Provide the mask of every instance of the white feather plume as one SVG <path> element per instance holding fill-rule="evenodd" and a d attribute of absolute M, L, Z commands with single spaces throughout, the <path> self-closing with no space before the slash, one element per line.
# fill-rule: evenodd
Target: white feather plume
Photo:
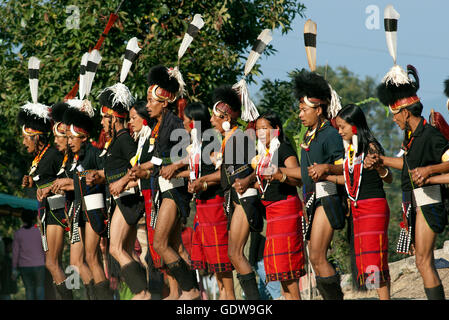
<path fill-rule="evenodd" d="M 112 86 L 104 89 L 100 92 L 99 96 L 104 92 L 108 90 L 112 91 L 114 97 L 112 101 L 112 106 L 116 106 L 115 105 L 120 103 L 121 104 L 129 111 L 130 107 L 134 104 L 135 100 L 127 86 L 120 82 L 118 82 Z"/>
<path fill-rule="evenodd" d="M 125 81 L 130 69 L 133 62 L 127 59 L 124 59 L 121 70 L 120 79 L 121 84 Z M 141 49 L 138 44 L 138 41 L 136 37 L 132 37 L 128 42 L 126 49 L 133 52 L 136 56 Z"/>
<path fill-rule="evenodd" d="M 96 72 L 86 71 L 86 79 L 85 96 L 87 97 L 90 93 L 92 86 L 93 80 Z M 91 62 L 97 65 L 97 67 L 102 58 L 100 53 L 99 51 L 95 49 L 96 50 L 92 50 L 89 54 L 88 62 Z"/>
<path fill-rule="evenodd" d="M 407 73 L 399 65 L 395 64 L 384 77 L 382 81 L 387 86 L 390 82 L 391 83 L 397 86 L 404 84 L 409 84 L 411 81 Z"/>
<path fill-rule="evenodd" d="M 248 75 L 254 66 L 256 62 L 260 56 L 260 54 L 252 50 L 249 55 L 247 61 L 245 65 L 244 74 L 245 76 Z M 271 31 L 268 29 L 264 29 L 259 35 L 257 39 L 261 41 L 267 45 L 271 42 L 272 38 Z"/>
<path fill-rule="evenodd" d="M 337 115 L 337 114 L 341 109 L 342 108 L 340 98 L 336 91 L 332 88 L 330 84 L 329 83 L 329 87 L 331 91 L 331 101 L 328 107 L 328 114 L 331 115 L 331 118 L 335 118 Z"/>
<path fill-rule="evenodd" d="M 33 115 L 39 118 L 43 118 L 45 123 L 48 119 L 50 122 L 50 118 L 49 107 L 45 105 L 38 103 L 27 102 L 27 103 L 20 108 L 30 115 Z"/>
<path fill-rule="evenodd" d="M 397 58 L 397 32 L 386 32 L 386 39 L 387 45 L 389 52 L 392 57 L 395 64 L 396 64 Z M 392 5 L 389 5 L 385 8 L 384 13 L 384 19 L 393 19 L 398 20 L 400 17 L 399 13 L 396 11 Z"/>
<path fill-rule="evenodd" d="M 91 103 L 88 99 L 80 100 L 82 99 L 70 99 L 65 102 L 70 106 L 68 107 L 74 108 L 82 112 L 83 112 L 87 113 L 89 117 L 93 118 L 95 113 Z"/>
<path fill-rule="evenodd" d="M 37 104 L 38 98 L 38 79 L 29 79 L 30 90 L 33 103 Z M 28 69 L 39 70 L 40 66 L 40 60 L 37 58 L 33 56 L 32 58 L 31 56 L 28 62 Z"/>
<path fill-rule="evenodd" d="M 242 106 L 242 110 L 241 119 L 247 122 L 249 122 L 253 121 L 257 119 L 259 115 L 259 113 L 255 105 L 250 98 L 250 97 L 247 85 L 245 78 L 243 78 L 237 83 L 233 85 L 233 89 L 237 91 L 241 98 Z"/>
<path fill-rule="evenodd" d="M 70 99 L 65 102 L 70 106 L 68 107 L 70 107 L 78 109 L 80 109 L 83 103 L 83 100 L 79 99 L 75 99 L 77 98 L 73 99 Z"/>
<path fill-rule="evenodd" d="M 178 62 L 182 57 L 185 53 L 187 49 L 190 45 L 193 40 L 192 36 L 186 32 L 180 47 L 178 51 Z M 195 14 L 193 19 L 190 25 L 192 25 L 199 29 L 200 29 L 204 26 L 204 22 L 201 15 L 199 14 Z"/>
<path fill-rule="evenodd" d="M 244 77 L 237 83 L 232 87 L 237 91 L 241 98 L 242 106 L 242 112 L 241 119 L 245 121 L 250 122 L 256 120 L 259 115 L 259 113 L 255 105 L 250 98 L 249 92 L 245 78 L 251 71 L 259 57 L 260 57 L 260 53 L 253 50 L 251 50 L 244 68 Z M 266 47 L 272 39 L 271 31 L 268 29 L 264 29 L 259 35 L 257 39 L 265 44 Z"/>
<path fill-rule="evenodd" d="M 86 73 L 85 68 L 87 65 L 89 54 L 88 52 L 87 52 L 83 54 L 81 61 L 81 68 L 85 69 L 84 70 L 84 73 L 80 72 L 79 89 L 79 98 L 82 99 L 83 99 L 86 93 Z"/>
<path fill-rule="evenodd" d="M 176 67 L 168 69 L 168 73 L 171 79 L 173 76 L 177 81 L 179 84 L 179 90 L 177 96 L 183 97 L 186 93 L 185 87 L 186 85 L 182 75 L 177 65 Z"/>

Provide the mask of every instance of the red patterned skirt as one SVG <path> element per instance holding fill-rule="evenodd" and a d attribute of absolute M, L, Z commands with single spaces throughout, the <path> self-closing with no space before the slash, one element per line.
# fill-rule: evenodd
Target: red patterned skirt
<path fill-rule="evenodd" d="M 361 200 L 357 201 L 357 208 L 351 200 L 351 209 L 353 217 L 354 247 L 358 274 L 357 279 L 361 285 L 369 285 L 377 287 L 384 284 L 390 279 L 388 261 L 388 228 L 390 211 L 386 198 L 373 198 L 371 199 Z"/>
<path fill-rule="evenodd" d="M 193 269 L 200 269 L 207 270 L 212 273 L 232 271 L 233 267 L 228 256 L 228 241 L 227 218 L 224 212 L 223 204 L 224 198 L 217 195 L 214 199 L 206 200 L 196 200 L 196 214 L 194 220 L 194 232 L 192 242 L 192 247 L 191 260 Z"/>
<path fill-rule="evenodd" d="M 149 251 L 155 268 L 162 268 L 163 266 L 162 260 L 160 256 L 155 250 L 153 245 L 154 241 L 154 234 L 155 230 L 151 227 L 151 216 L 152 198 L 152 194 L 151 189 L 145 189 L 147 190 L 142 190 L 142 193 L 144 197 L 145 209 L 146 221 L 148 241 Z"/>
<path fill-rule="evenodd" d="M 289 196 L 286 200 L 276 201 L 262 201 L 266 209 L 267 226 L 265 247 L 264 250 L 264 264 L 267 281 L 284 281 L 298 279 L 305 274 L 304 266 L 305 262 L 301 221 L 302 209 L 302 204 L 298 196 Z"/>

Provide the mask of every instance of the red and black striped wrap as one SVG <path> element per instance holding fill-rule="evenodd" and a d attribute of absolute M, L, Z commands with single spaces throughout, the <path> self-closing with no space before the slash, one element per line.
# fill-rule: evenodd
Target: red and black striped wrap
<path fill-rule="evenodd" d="M 224 197 L 217 195 L 215 198 L 207 200 L 196 199 L 196 214 L 194 220 L 194 233 L 193 237 L 191 259 L 193 268 L 206 270 L 213 273 L 232 271 L 233 268 L 228 255 L 228 234 L 227 225 L 228 221 L 224 211 L 223 202 L 224 204 Z"/>
<path fill-rule="evenodd" d="M 388 261 L 388 228 L 390 212 L 386 198 L 372 198 L 358 201 L 356 207 L 351 200 L 351 210 L 353 218 L 354 247 L 357 269 L 357 280 L 360 285 L 365 285 L 367 281 L 374 281 L 374 285 L 382 286 L 390 279 Z"/>
<path fill-rule="evenodd" d="M 275 201 L 262 201 L 266 209 L 267 226 L 265 247 L 264 252 L 264 263 L 267 281 L 284 281 L 298 279 L 305 274 L 304 263 L 305 265 L 304 249 L 301 220 L 302 212 L 302 204 L 298 196 L 288 196 L 287 200 Z"/>

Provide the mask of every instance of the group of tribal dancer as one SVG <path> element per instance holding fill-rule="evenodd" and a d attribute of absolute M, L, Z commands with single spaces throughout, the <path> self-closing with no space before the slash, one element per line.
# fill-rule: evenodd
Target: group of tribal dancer
<path fill-rule="evenodd" d="M 361 108 L 353 104 L 340 107 L 338 96 L 322 75 L 304 69 L 295 76 L 293 88 L 302 125 L 307 128 L 300 150 L 300 157 L 284 132 L 281 119 L 274 111 L 258 115 L 248 101 L 248 93 L 237 85 L 220 84 L 212 91 L 212 101 L 188 103 L 181 117 L 177 114 L 177 103 L 185 90 L 180 69 L 157 65 L 148 71 L 147 101 L 137 101 L 124 83 L 130 68 L 140 49 L 134 37 L 128 42 L 119 82 L 102 90 L 95 102 L 87 100 L 98 63 L 98 52 L 93 51 L 82 58 L 79 98 L 60 102 L 48 107 L 37 102 L 37 81 L 39 60 L 32 58 L 29 65 L 32 102 L 21 107 L 18 118 L 27 152 L 35 156 L 29 173 L 23 177 L 23 187 L 36 186 L 39 205 L 39 224 L 46 253 L 46 266 L 62 299 L 73 299 L 73 292 L 65 285 L 66 277 L 60 264 L 65 232 L 69 234 L 71 264 L 77 267 L 89 299 L 113 299 L 110 282 L 98 257 L 101 239 L 107 239 L 107 250 L 120 266 L 120 275 L 136 299 L 151 299 L 146 270 L 134 253 L 137 225 L 142 218 L 146 221 L 148 251 L 154 266 L 163 270 L 170 282 L 170 298 L 185 300 L 202 299 L 195 270 L 204 270 L 216 276 L 220 299 L 235 299 L 233 274 L 234 269 L 246 300 L 260 299 L 255 273 L 243 251 L 251 232 L 261 232 L 266 223 L 266 239 L 263 259 L 266 276 L 262 281 L 280 281 L 284 299 L 300 299 L 299 279 L 306 274 L 306 255 L 312 265 L 319 294 L 326 300 L 343 300 L 340 276 L 327 256 L 335 232 L 350 223 L 353 230 L 353 248 L 357 269 L 357 282 L 363 286 L 373 279 L 380 299 L 390 299 L 390 279 L 388 263 L 388 230 L 390 210 L 382 184 L 392 182 L 391 168 L 400 170 L 403 196 L 403 220 L 398 252 L 414 254 L 428 299 L 444 299 L 443 286 L 434 265 L 433 251 L 436 235 L 444 230 L 448 220 L 444 202 L 444 184 L 449 183 L 449 142 L 440 131 L 426 121 L 421 114 L 423 107 L 417 95 L 419 81 L 416 69 L 408 65 L 407 72 L 395 64 L 377 88 L 378 99 L 391 111 L 394 121 L 404 133 L 401 156 L 389 157 L 371 131 Z M 191 202 L 196 206 L 191 254 L 182 243 L 181 230 L 190 214 Z M 92 141 L 95 129 L 93 104 L 98 104 L 101 111 L 101 125 L 106 138 L 103 145 Z M 263 51 L 260 38 L 250 54 Z M 240 118 L 249 123 L 248 129 L 241 125 Z"/>

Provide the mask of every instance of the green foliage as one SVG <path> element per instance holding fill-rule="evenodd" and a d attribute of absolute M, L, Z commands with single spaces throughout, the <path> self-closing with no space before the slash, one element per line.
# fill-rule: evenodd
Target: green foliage
<path fill-rule="evenodd" d="M 261 0 L 251 1 L 239 0 L 193 1 L 164 0 L 160 1 L 137 1 L 125 0 L 120 9 L 117 20 L 111 29 L 101 48 L 102 59 L 95 78 L 90 99 L 97 108 L 96 98 L 100 90 L 117 82 L 127 41 L 133 37 L 137 37 L 142 49 L 125 82 L 137 99 L 146 99 L 146 75 L 151 67 L 159 63 L 173 68 L 177 63 L 177 53 L 188 24 L 196 13 L 202 14 L 205 24 L 180 62 L 180 69 L 187 84 L 188 98 L 193 101 L 201 100 L 207 104 L 213 88 L 224 83 L 233 84 L 241 78 L 246 58 L 259 33 L 265 28 L 281 28 L 283 34 L 291 30 L 291 23 L 297 14 L 301 16 L 305 7 L 296 0 Z M 30 56 L 37 56 L 41 61 L 39 80 L 39 102 L 50 105 L 63 99 L 77 81 L 81 56 L 88 50 L 93 48 L 107 23 L 110 14 L 114 12 L 121 0 L 74 0 L 70 3 L 55 0 L 39 1 L 0 0 L 0 89 L 0 166 L 0 191 L 18 195 L 22 194 L 18 187 L 30 161 L 29 157 L 22 157 L 20 130 L 16 125 L 16 116 L 20 106 L 31 100 L 28 81 L 27 63 Z M 79 29 L 70 26 L 76 25 L 75 12 L 69 10 L 71 5 L 79 7 Z M 252 82 L 252 76 L 261 73 L 257 64 L 247 80 Z M 272 55 L 276 50 L 269 45 L 263 54 Z"/>

